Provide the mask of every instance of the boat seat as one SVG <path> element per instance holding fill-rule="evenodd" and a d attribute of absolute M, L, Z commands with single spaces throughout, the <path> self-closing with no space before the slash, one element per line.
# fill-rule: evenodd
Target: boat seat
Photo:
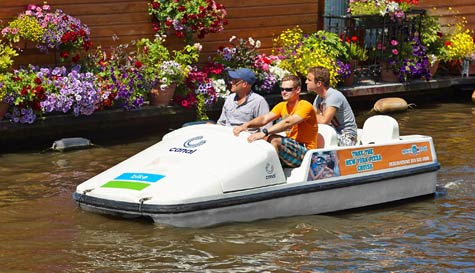
<path fill-rule="evenodd" d="M 361 138 L 362 134 L 362 130 L 363 129 L 359 128 L 357 130 L 357 145 L 362 143 Z"/>
<path fill-rule="evenodd" d="M 323 148 L 334 147 L 338 146 L 338 141 L 337 134 L 334 128 L 326 124 L 318 124 L 318 133 L 317 148 Z"/>
<path fill-rule="evenodd" d="M 361 138 L 361 142 L 363 145 L 370 144 L 381 143 L 393 141 L 399 139 L 399 129 L 398 122 L 393 118 L 389 116 L 385 115 L 376 115 L 367 119 L 364 124 L 362 130 Z"/>

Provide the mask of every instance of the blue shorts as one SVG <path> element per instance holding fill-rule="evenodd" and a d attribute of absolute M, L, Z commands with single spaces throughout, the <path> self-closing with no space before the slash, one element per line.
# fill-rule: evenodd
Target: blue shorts
<path fill-rule="evenodd" d="M 284 167 L 299 167 L 305 155 L 308 150 L 304 145 L 298 142 L 291 138 L 283 137 L 281 143 L 281 147 L 278 154 L 281 162 Z"/>

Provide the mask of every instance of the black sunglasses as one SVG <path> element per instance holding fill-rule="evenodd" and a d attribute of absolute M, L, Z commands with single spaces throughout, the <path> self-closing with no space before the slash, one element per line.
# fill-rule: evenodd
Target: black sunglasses
<path fill-rule="evenodd" d="M 294 90 L 294 88 L 281 88 L 281 92 L 282 91 L 290 92 Z"/>

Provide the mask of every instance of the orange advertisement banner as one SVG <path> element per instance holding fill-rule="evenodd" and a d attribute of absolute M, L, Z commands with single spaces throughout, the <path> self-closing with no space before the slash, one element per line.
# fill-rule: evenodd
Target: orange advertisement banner
<path fill-rule="evenodd" d="M 340 171 L 340 175 L 346 175 L 392 168 L 429 162 L 433 161 L 432 151 L 430 142 L 417 142 L 413 143 L 370 147 L 350 149 L 340 150 L 337 151 L 337 155 Z"/>

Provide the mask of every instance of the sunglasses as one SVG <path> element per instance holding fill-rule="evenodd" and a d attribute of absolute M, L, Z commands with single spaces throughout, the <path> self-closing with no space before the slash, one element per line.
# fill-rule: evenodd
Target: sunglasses
<path fill-rule="evenodd" d="M 232 79 L 234 80 L 230 80 L 229 83 L 232 85 L 236 85 L 244 81 L 240 79 Z"/>
<path fill-rule="evenodd" d="M 283 91 L 288 92 L 290 92 L 294 90 L 294 88 L 281 88 L 282 93 Z"/>

